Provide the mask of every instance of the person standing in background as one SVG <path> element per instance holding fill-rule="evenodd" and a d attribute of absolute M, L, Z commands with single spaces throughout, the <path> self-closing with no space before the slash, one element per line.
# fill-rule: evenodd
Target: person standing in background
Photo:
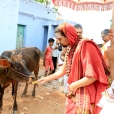
<path fill-rule="evenodd" d="M 57 64 L 58 52 L 58 45 L 56 40 L 54 36 L 54 39 L 55 41 L 53 46 L 51 47 L 53 48 L 52 53 L 52 59 L 54 67 L 54 71 L 53 69 L 52 73 L 56 73 L 55 72 L 57 68 Z"/>
<path fill-rule="evenodd" d="M 44 54 L 45 62 L 45 76 L 46 78 L 47 74 L 49 75 L 53 73 L 52 72 L 54 69 L 52 58 L 52 51 L 53 49 L 52 48 L 54 41 L 53 37 L 52 39 L 51 37 L 48 41 L 49 46 L 47 47 Z M 47 73 L 49 72 L 49 74 Z"/>
<path fill-rule="evenodd" d="M 79 24 L 77 24 L 73 27 L 75 27 L 77 34 L 79 38 L 82 38 L 83 30 L 82 26 Z"/>
<path fill-rule="evenodd" d="M 60 70 L 62 68 L 63 62 L 60 57 L 62 50 L 62 45 L 60 44 L 58 44 L 58 70 Z M 61 86 L 63 81 L 63 77 L 59 77 L 61 78 L 58 78 L 59 85 Z"/>
<path fill-rule="evenodd" d="M 109 29 L 104 29 L 101 33 L 102 40 L 105 42 L 102 44 L 101 51 L 107 64 L 108 64 L 108 62 L 105 51 L 107 50 L 108 46 L 110 46 L 110 43 L 108 35 L 109 31 Z"/>
<path fill-rule="evenodd" d="M 102 109 L 99 114 L 114 114 L 114 107 L 113 109 L 114 103 L 114 30 L 108 30 L 104 29 L 107 31 L 106 33 L 108 32 L 109 33 L 104 35 L 103 33 L 104 37 L 106 37 L 107 41 L 106 43 L 107 45 L 107 43 L 109 44 L 107 46 L 104 44 L 105 46 L 105 50 L 103 50 L 105 55 L 106 56 L 109 67 L 110 74 L 111 80 L 113 80 L 109 88 L 107 89 L 103 92 L 102 93 L 102 97 L 97 105 L 101 107 Z M 108 38 L 110 40 L 108 41 Z M 104 31 L 103 32 L 104 34 Z M 111 42 L 109 43 L 108 42 Z"/>
<path fill-rule="evenodd" d="M 110 31 L 108 30 L 110 29 L 104 29 L 101 33 L 102 40 L 105 42 L 102 44 L 101 51 L 103 55 L 104 59 L 108 66 L 109 66 L 109 63 L 107 58 L 106 53 L 107 50 L 110 45 L 109 35 L 108 35 Z M 108 79 L 109 86 L 111 86 L 112 80 L 109 76 Z"/>
<path fill-rule="evenodd" d="M 62 60 L 63 63 L 65 60 L 65 55 L 67 51 L 67 47 L 63 47 L 60 55 L 60 59 Z M 64 77 L 64 93 L 67 94 L 68 93 L 68 89 L 67 85 L 68 77 L 67 75 L 64 75 L 63 79 Z"/>
<path fill-rule="evenodd" d="M 101 33 L 102 41 L 103 39 L 104 43 L 103 45 L 104 45 L 109 41 L 108 32 L 109 34 L 109 29 L 104 29 Z"/>

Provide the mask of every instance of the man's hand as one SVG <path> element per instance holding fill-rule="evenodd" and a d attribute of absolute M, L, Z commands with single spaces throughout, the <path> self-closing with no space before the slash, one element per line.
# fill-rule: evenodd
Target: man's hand
<path fill-rule="evenodd" d="M 47 82 L 48 82 L 47 77 L 44 77 L 36 81 L 32 82 L 32 84 L 43 84 Z"/>
<path fill-rule="evenodd" d="M 71 94 L 75 95 L 77 88 L 75 83 L 77 82 L 73 82 L 69 85 L 68 89 L 70 93 Z"/>

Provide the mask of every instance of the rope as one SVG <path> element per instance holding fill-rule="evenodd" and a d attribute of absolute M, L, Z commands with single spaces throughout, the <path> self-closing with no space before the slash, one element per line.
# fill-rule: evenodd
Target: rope
<path fill-rule="evenodd" d="M 9 66 L 10 69 L 17 73 L 22 75 L 26 77 L 30 77 L 25 74 L 21 73 L 10 67 Z"/>

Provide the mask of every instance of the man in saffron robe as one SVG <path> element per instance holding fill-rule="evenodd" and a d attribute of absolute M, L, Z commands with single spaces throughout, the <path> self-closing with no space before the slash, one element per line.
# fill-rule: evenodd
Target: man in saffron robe
<path fill-rule="evenodd" d="M 99 114 L 101 108 L 96 105 L 100 99 L 101 98 L 101 94 L 108 86 L 107 77 L 108 73 L 107 66 L 104 61 L 103 57 L 99 49 L 96 44 L 92 41 L 90 40 L 86 40 L 79 38 L 75 29 L 71 24 L 67 23 L 64 23 L 60 25 L 55 29 L 55 36 L 61 45 L 66 46 L 68 46 L 66 55 L 64 63 L 61 69 L 55 73 L 49 76 L 42 78 L 39 81 L 38 79 L 38 84 L 43 84 L 49 81 L 60 78 L 61 77 L 65 75 L 63 74 L 67 74 L 68 78 L 68 82 L 69 86 L 68 85 L 69 93 L 66 99 L 66 110 L 65 114 Z"/>
<path fill-rule="evenodd" d="M 104 41 L 103 45 L 101 49 L 103 55 L 106 63 L 108 64 L 108 62 L 105 51 L 106 51 L 108 46 L 110 46 L 110 42 L 108 34 L 109 33 L 109 29 L 104 29 L 101 33 L 102 40 Z"/>
<path fill-rule="evenodd" d="M 109 65 L 110 71 L 110 76 L 113 81 L 111 84 L 111 86 L 102 93 L 102 97 L 99 102 L 98 105 L 98 106 L 102 107 L 102 109 L 100 113 L 98 114 L 105 114 L 109 113 L 110 114 L 114 114 L 114 107 L 113 109 L 114 103 L 114 31 L 113 30 L 109 30 L 108 36 L 110 40 L 110 42 L 109 47 L 108 45 L 105 51 L 104 49 L 104 51 L 106 55 L 107 61 Z"/>

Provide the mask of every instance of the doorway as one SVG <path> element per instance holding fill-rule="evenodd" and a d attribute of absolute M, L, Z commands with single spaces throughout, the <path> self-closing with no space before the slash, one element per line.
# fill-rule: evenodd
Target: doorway
<path fill-rule="evenodd" d="M 43 47 L 42 51 L 44 52 L 47 46 L 48 33 L 48 26 L 44 26 L 44 32 L 43 43 Z"/>
<path fill-rule="evenodd" d="M 17 28 L 17 34 L 16 45 L 16 49 L 20 49 L 20 48 L 24 47 L 24 34 L 25 26 L 23 25 L 18 25 Z"/>

